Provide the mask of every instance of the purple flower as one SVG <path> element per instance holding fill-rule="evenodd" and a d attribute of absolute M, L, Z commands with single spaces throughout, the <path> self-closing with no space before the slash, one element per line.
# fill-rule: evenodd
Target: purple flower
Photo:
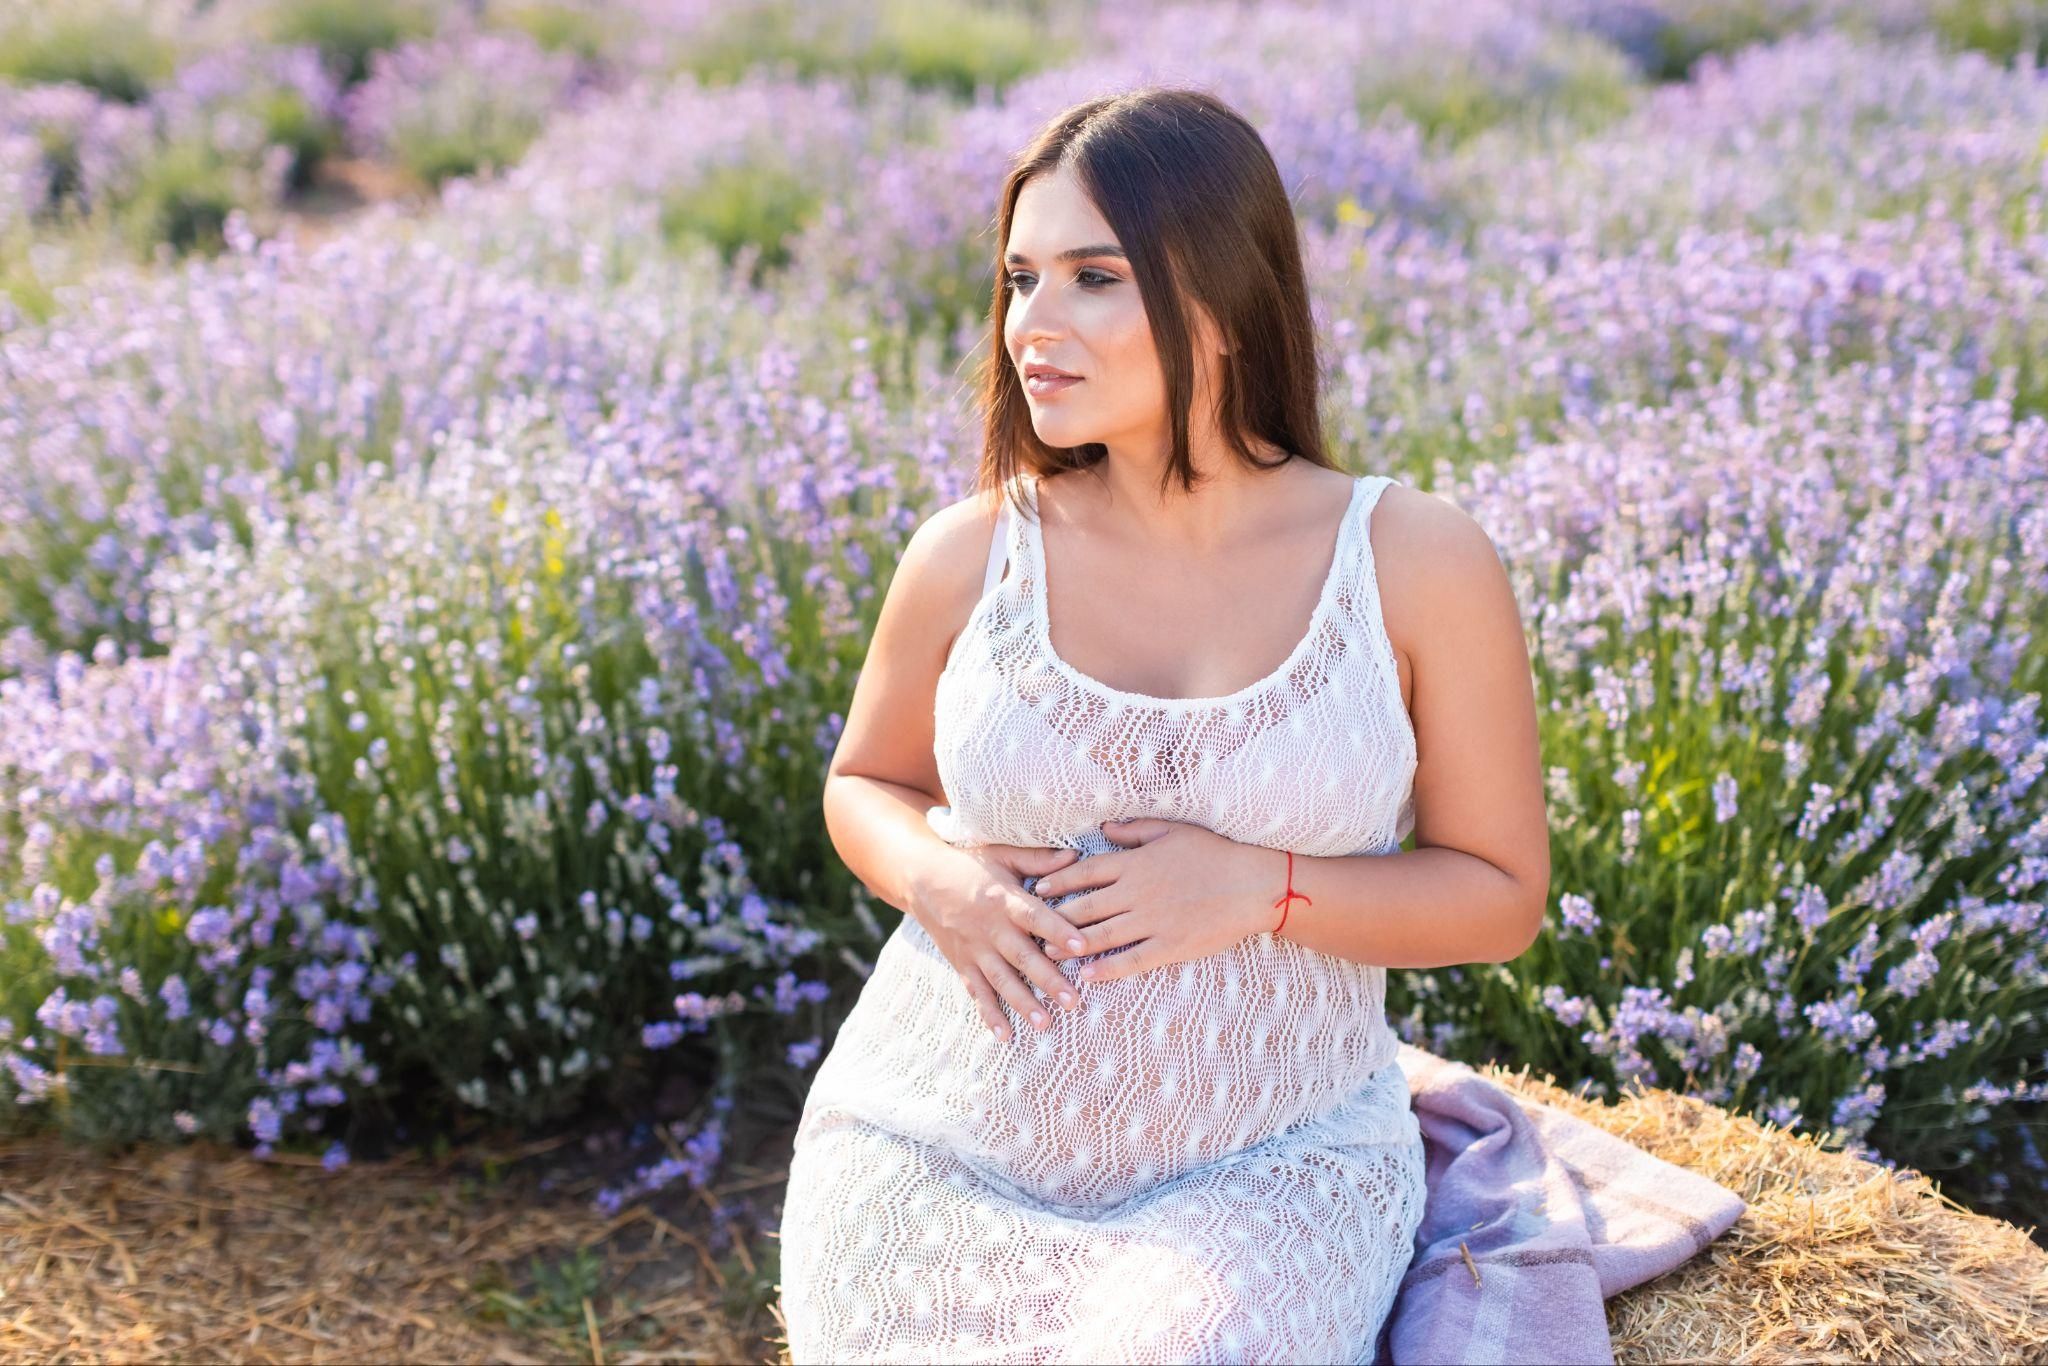
<path fill-rule="evenodd" d="M 281 1130 L 281 1116 L 277 1103 L 267 1097 L 260 1097 L 250 1104 L 246 1119 L 252 1132 L 263 1144 L 271 1144 L 278 1140 Z"/>

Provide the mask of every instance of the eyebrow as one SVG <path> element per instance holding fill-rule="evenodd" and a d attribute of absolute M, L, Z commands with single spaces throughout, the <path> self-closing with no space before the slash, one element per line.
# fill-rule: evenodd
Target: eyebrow
<path fill-rule="evenodd" d="M 1055 259 L 1060 262 L 1069 262 L 1098 257 L 1112 257 L 1127 261 L 1128 257 L 1121 247 L 1112 243 L 1102 243 L 1068 249 L 1057 254 Z M 1021 253 L 1009 250 L 1004 257 L 1006 264 L 1029 264 L 1029 258 Z"/>

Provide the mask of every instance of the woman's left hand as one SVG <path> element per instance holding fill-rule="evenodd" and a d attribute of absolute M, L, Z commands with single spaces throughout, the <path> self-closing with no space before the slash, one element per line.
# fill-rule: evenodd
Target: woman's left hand
<path fill-rule="evenodd" d="M 1080 929 L 1081 951 L 1048 942 L 1047 953 L 1057 959 L 1083 958 L 1127 945 L 1134 947 L 1080 967 L 1079 978 L 1088 982 L 1111 980 L 1167 964 L 1211 956 L 1271 927 L 1281 914 L 1272 904 L 1285 889 L 1285 865 L 1282 851 L 1233 841 L 1199 825 L 1151 818 L 1103 824 L 1103 835 L 1123 848 L 1079 860 L 1036 880 L 1031 892 L 1045 900 L 1084 890 L 1060 906 L 1060 914 Z"/>

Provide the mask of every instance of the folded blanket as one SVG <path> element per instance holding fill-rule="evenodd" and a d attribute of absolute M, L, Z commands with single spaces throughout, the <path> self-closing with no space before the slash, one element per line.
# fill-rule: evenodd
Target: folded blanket
<path fill-rule="evenodd" d="M 1603 1301 L 1681 1265 L 1734 1223 L 1747 1206 L 1736 1193 L 1552 1106 L 1521 1098 L 1471 1068 L 1404 1043 L 1398 1054 L 1425 1143 L 1427 1199 L 1412 1261 L 1379 1337 L 1376 1366 L 1416 1363 L 1614 1363 Z"/>

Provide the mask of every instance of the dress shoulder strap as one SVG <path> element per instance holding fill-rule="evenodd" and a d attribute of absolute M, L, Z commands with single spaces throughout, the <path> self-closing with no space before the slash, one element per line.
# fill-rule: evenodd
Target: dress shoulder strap
<path fill-rule="evenodd" d="M 996 520 L 988 556 L 981 596 L 985 597 L 997 584 L 1003 567 L 1007 560 L 1009 520 L 1011 515 L 1010 504 L 1006 495 L 1000 505 L 999 515 Z"/>

